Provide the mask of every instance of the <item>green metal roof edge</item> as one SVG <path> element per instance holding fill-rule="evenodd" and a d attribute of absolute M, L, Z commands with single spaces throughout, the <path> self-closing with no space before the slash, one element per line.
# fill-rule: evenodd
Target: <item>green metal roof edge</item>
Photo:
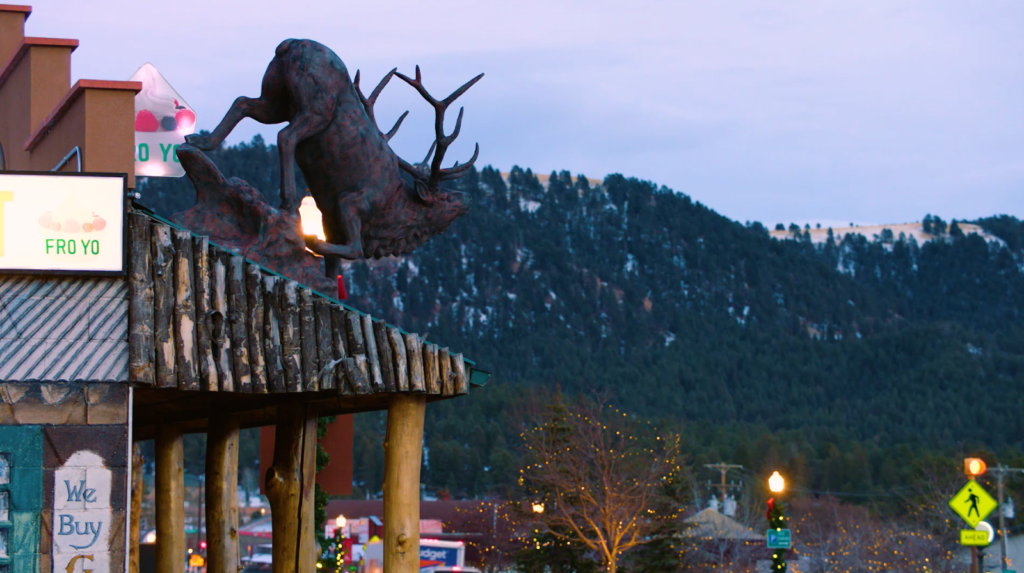
<path fill-rule="evenodd" d="M 133 200 L 130 204 L 134 209 L 160 222 L 177 229 L 188 232 L 195 236 L 202 236 L 157 214 L 149 208 Z M 491 373 L 476 368 L 476 362 L 464 357 L 463 359 L 470 369 L 470 386 L 483 387 L 490 379 Z M 296 281 L 299 285 L 345 309 L 363 316 L 370 316 L 369 314 L 346 304 L 340 300 L 325 294 L 313 288 Z M 255 261 L 243 257 L 246 262 L 253 264 L 269 274 L 288 280 L 295 280 L 266 267 Z M 371 317 L 372 321 L 383 322 L 386 326 L 396 328 L 401 334 L 412 334 L 396 325 L 392 325 L 380 319 Z M 233 251 L 210 240 L 210 244 L 228 252 Z"/>

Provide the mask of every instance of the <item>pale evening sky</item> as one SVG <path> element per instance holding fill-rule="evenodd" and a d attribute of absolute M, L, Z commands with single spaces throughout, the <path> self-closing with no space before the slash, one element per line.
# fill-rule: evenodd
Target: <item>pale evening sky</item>
<path fill-rule="evenodd" d="M 127 79 L 142 63 L 152 62 L 197 112 L 199 129 L 212 129 L 237 95 L 258 96 L 263 73 L 281 39 L 310 37 L 334 49 L 352 73 L 361 68 L 365 93 L 393 66 L 410 75 L 419 63 L 429 90 L 440 98 L 481 71 L 487 75 L 458 101 L 466 107 L 461 137 L 450 149 L 445 163 L 467 160 L 477 140 L 481 147 L 480 167 L 490 164 L 505 172 L 515 163 L 539 173 L 564 170 L 597 178 L 616 172 L 667 185 L 738 221 L 916 221 L 928 212 L 963 220 L 1005 212 L 1024 219 L 1024 2 L 1009 0 L 974 2 L 875 0 L 762 2 L 549 0 L 485 1 L 206 1 L 38 0 L 27 23 L 27 35 L 78 38 L 82 43 L 73 56 L 72 78 Z M 404 109 L 412 112 L 391 144 L 400 155 L 419 162 L 432 139 L 432 112 L 413 89 L 396 79 L 385 90 L 377 106 L 377 118 L 386 130 Z M 244 120 L 227 141 L 233 144 L 259 133 L 272 143 L 279 128 Z M 449 129 L 458 112 L 449 112 Z"/>

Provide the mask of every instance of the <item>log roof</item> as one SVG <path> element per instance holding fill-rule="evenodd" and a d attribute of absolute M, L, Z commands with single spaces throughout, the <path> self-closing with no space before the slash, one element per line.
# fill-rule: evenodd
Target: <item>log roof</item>
<path fill-rule="evenodd" d="M 135 211 L 128 213 L 128 373 L 131 381 L 143 386 L 192 392 L 240 394 L 290 394 L 311 393 L 354 397 L 407 392 L 443 397 L 467 394 L 471 385 L 482 385 L 489 375 L 463 356 L 372 317 L 231 252 L 198 235 L 146 212 Z"/>

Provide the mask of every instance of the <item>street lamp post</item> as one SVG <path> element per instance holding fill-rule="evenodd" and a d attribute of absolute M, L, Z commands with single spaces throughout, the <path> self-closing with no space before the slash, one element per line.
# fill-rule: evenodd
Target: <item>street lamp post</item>
<path fill-rule="evenodd" d="M 768 480 L 770 491 L 775 495 L 767 501 L 768 509 L 767 516 L 770 530 L 780 531 L 786 528 L 786 518 L 783 514 L 783 506 L 780 500 L 775 499 L 780 498 L 785 488 L 785 480 L 776 470 Z M 772 548 L 772 573 L 786 573 L 787 567 L 784 557 L 787 550 L 780 548 Z"/>

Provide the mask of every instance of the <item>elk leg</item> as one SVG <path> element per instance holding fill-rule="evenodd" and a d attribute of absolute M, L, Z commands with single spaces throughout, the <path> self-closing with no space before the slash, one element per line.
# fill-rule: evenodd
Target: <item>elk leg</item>
<path fill-rule="evenodd" d="M 217 148 L 240 121 L 246 117 L 250 117 L 261 123 L 266 124 L 282 123 L 288 120 L 286 110 L 274 106 L 271 102 L 261 99 L 239 96 L 234 102 L 225 116 L 211 134 L 207 135 L 195 134 L 187 135 L 185 139 L 188 143 L 201 150 L 209 151 Z"/>
<path fill-rule="evenodd" d="M 321 131 L 329 125 L 332 117 L 331 113 L 324 114 L 306 110 L 296 115 L 287 126 L 279 132 L 278 139 L 281 173 L 281 210 L 292 212 L 297 207 L 298 199 L 295 187 L 295 149 L 299 142 Z"/>
<path fill-rule="evenodd" d="M 338 244 L 322 241 L 314 236 L 306 236 L 306 244 L 308 248 L 318 255 L 325 257 L 325 268 L 329 268 L 333 259 L 336 266 L 341 267 L 337 258 L 343 258 L 349 260 L 355 260 L 363 257 L 363 251 L 361 232 L 361 220 L 357 209 L 351 208 L 344 210 L 342 218 L 345 234 L 349 240 L 344 244 Z"/>
<path fill-rule="evenodd" d="M 340 257 L 328 255 L 324 257 L 325 265 L 325 275 L 329 278 L 333 279 L 341 274 L 341 270 Z"/>

